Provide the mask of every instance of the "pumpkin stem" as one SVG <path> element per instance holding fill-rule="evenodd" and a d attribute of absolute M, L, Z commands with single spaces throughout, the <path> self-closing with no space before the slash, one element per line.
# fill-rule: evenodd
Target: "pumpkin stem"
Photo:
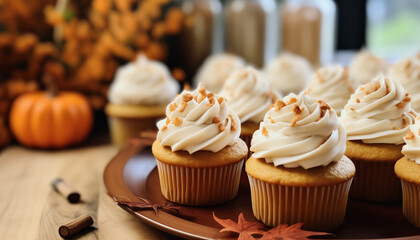
<path fill-rule="evenodd" d="M 50 74 L 44 74 L 42 80 L 43 83 L 46 89 L 47 93 L 50 97 L 54 97 L 57 95 L 58 95 L 59 90 L 57 85 L 53 78 Z"/>

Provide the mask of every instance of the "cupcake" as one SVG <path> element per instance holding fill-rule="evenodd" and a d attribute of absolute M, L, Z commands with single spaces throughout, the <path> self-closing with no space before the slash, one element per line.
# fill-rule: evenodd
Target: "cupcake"
<path fill-rule="evenodd" d="M 337 114 L 340 114 L 351 95 L 354 91 L 355 84 L 349 77 L 348 69 L 338 65 L 336 66 L 329 66 L 321 68 L 316 71 L 314 75 L 310 81 L 306 90 L 306 94 L 313 98 L 319 99 L 324 101 L 335 110 Z"/>
<path fill-rule="evenodd" d="M 410 58 L 406 58 L 399 61 L 390 68 L 389 72 L 389 76 L 393 79 L 401 83 L 403 86 L 409 93 L 411 97 L 411 105 L 415 111 L 420 111 L 420 59 Z"/>
<path fill-rule="evenodd" d="M 235 70 L 245 66 L 245 61 L 241 58 L 237 56 L 231 54 L 223 53 L 224 54 L 219 54 L 208 57 L 200 68 L 194 80 L 194 86 L 198 86 L 201 82 L 208 91 L 215 92 L 220 92 L 223 86 L 225 81 Z"/>
<path fill-rule="evenodd" d="M 305 88 L 308 81 L 312 73 L 312 68 L 308 60 L 300 56 L 287 53 L 280 55 L 268 64 L 268 65 L 264 70 L 268 77 L 272 87 L 282 94 L 286 95 L 292 92 L 297 94 Z"/>
<path fill-rule="evenodd" d="M 343 222 L 345 215 L 349 190 L 355 171 L 354 165 L 344 154 L 346 147 L 346 133 L 333 109 L 323 101 L 313 99 L 301 93 L 297 96 L 292 94 L 277 102 L 266 114 L 258 130 L 254 133 L 251 144 L 252 157 L 246 163 L 246 171 L 250 182 L 252 205 L 254 216 L 268 226 L 274 226 L 282 224 L 294 224 L 302 221 L 306 229 L 325 231 L 331 230 L 337 227 Z"/>
<path fill-rule="evenodd" d="M 263 120 L 264 116 L 268 109 L 280 96 L 270 89 L 268 80 L 261 72 L 252 67 L 244 67 L 236 71 L 227 78 L 220 95 L 226 98 L 230 107 L 238 116 L 241 122 L 241 138 L 246 142 L 249 148 L 252 135 L 259 127 L 259 123 Z"/>
<path fill-rule="evenodd" d="M 401 185 L 394 172 L 394 165 L 396 161 L 402 157 L 401 151 L 404 137 L 414 120 L 416 113 L 411 109 L 410 102 L 410 96 L 399 83 L 382 75 L 380 75 L 369 83 L 359 87 L 351 97 L 341 114 L 340 120 L 347 132 L 348 137 L 346 154 L 354 163 L 356 167 L 356 173 L 350 193 L 351 197 L 363 200 L 374 201 L 396 201 L 401 199 Z"/>
<path fill-rule="evenodd" d="M 129 63 L 121 67 L 117 70 L 115 78 L 110 87 L 108 96 L 109 102 L 105 107 L 105 111 L 109 118 L 111 136 L 113 144 L 120 147 L 124 146 L 129 138 L 138 137 L 140 132 L 146 130 L 156 130 L 156 121 L 164 117 L 166 106 L 176 95 L 179 89 L 179 85 L 171 76 L 166 66 L 161 63 L 156 61 L 148 60 L 144 55 L 140 55 L 135 62 Z"/>
<path fill-rule="evenodd" d="M 195 206 L 205 206 L 218 204 L 233 199 L 237 193 L 244 159 L 248 153 L 247 145 L 239 137 L 241 130 L 240 121 L 238 117 L 229 107 L 225 99 L 207 91 L 201 87 L 193 92 L 183 91 L 166 109 L 167 118 L 158 122 L 158 130 L 157 138 L 152 147 L 152 151 L 156 159 L 159 175 L 161 190 L 164 197 L 170 201 L 181 204 Z"/>
<path fill-rule="evenodd" d="M 403 213 L 406 219 L 413 225 L 418 228 L 420 228 L 420 155 L 420 119 L 416 118 L 415 124 L 411 126 L 404 139 L 406 143 L 403 147 L 402 152 L 405 156 L 396 162 L 395 169 L 394 169 L 397 176 L 401 181 L 402 188 L 403 208 Z"/>
<path fill-rule="evenodd" d="M 359 85 L 365 84 L 369 82 L 378 75 L 382 73 L 385 74 L 388 68 L 388 63 L 383 59 L 377 57 L 367 50 L 363 50 L 358 52 L 355 56 L 350 64 L 349 68 L 350 76 L 356 80 Z"/>

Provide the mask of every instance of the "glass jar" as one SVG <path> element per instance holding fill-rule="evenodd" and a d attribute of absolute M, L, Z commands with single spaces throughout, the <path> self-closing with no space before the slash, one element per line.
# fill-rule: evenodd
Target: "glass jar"
<path fill-rule="evenodd" d="M 220 0 L 185 0 L 181 1 L 173 1 L 178 5 L 184 16 L 184 22 L 183 27 L 180 33 L 168 39 L 170 55 L 169 53 L 168 66 L 181 68 L 184 71 L 188 80 L 194 75 L 199 67 L 209 55 L 215 52 L 221 51 L 222 47 L 222 6 Z"/>
<path fill-rule="evenodd" d="M 226 51 L 233 54 L 240 56 L 250 63 L 258 67 L 262 67 L 267 61 L 274 57 L 276 50 L 275 44 L 277 35 L 276 18 L 276 2 L 273 0 L 230 0 L 225 7 L 225 37 Z"/>
<path fill-rule="evenodd" d="M 286 0 L 280 8 L 281 22 L 281 33 L 282 39 L 280 46 L 281 50 L 297 54 L 307 58 L 314 66 L 324 65 L 332 62 L 334 53 L 336 35 L 335 37 L 336 8 L 335 3 L 331 0 Z"/>

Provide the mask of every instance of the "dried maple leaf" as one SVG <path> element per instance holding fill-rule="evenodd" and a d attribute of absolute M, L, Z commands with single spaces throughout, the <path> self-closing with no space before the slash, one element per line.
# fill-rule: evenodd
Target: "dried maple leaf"
<path fill-rule="evenodd" d="M 214 220 L 224 227 L 224 228 L 219 231 L 222 232 L 232 232 L 237 233 L 239 234 L 238 239 L 239 240 L 252 240 L 256 239 L 251 235 L 258 234 L 262 234 L 264 233 L 260 229 L 264 228 L 264 225 L 258 222 L 250 222 L 245 220 L 243 214 L 244 213 L 240 213 L 238 217 L 238 222 L 236 223 L 230 219 L 221 219 L 217 217 L 216 216 L 213 211 L 213 216 Z"/>
<path fill-rule="evenodd" d="M 139 210 L 150 209 L 154 210 L 155 213 L 158 218 L 158 210 L 160 209 L 166 211 L 174 210 L 178 215 L 181 207 L 180 207 L 170 203 L 164 204 L 166 205 L 153 204 L 150 200 L 143 198 L 139 198 L 142 202 L 122 201 L 121 201 L 114 199 L 118 204 L 127 206 L 133 210 Z"/>
<path fill-rule="evenodd" d="M 271 229 L 264 233 L 261 239 L 259 240 L 304 240 L 308 239 L 309 236 L 320 236 L 331 235 L 333 234 L 322 232 L 317 232 L 302 230 L 301 228 L 303 224 L 304 223 L 296 223 L 296 224 L 288 226 L 287 224 L 283 224 Z"/>

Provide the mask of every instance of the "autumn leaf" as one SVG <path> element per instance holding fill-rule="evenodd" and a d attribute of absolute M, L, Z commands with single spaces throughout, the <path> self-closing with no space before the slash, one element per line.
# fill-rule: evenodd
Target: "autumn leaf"
<path fill-rule="evenodd" d="M 333 234 L 322 232 L 317 232 L 302 230 L 301 228 L 303 224 L 304 223 L 296 223 L 296 224 L 288 226 L 287 224 L 283 224 L 269 230 L 263 234 L 262 238 L 259 239 L 262 240 L 304 240 L 308 239 L 309 236 L 320 236 L 331 235 Z"/>
<path fill-rule="evenodd" d="M 160 209 L 166 211 L 174 210 L 178 215 L 179 214 L 179 210 L 182 208 L 171 203 L 168 203 L 164 205 L 155 204 L 150 201 L 150 200 L 143 198 L 138 198 L 143 202 L 120 201 L 119 201 L 115 199 L 115 200 L 118 204 L 127 206 L 133 210 L 139 210 L 150 209 L 154 210 L 155 213 L 158 218 L 158 210 Z"/>
<path fill-rule="evenodd" d="M 214 220 L 224 227 L 224 228 L 219 231 L 222 232 L 232 232 L 237 233 L 239 234 L 238 239 L 239 240 L 252 240 L 256 239 L 251 235 L 258 234 L 263 234 L 263 231 L 259 230 L 265 227 L 264 225 L 258 222 L 250 222 L 245 220 L 243 214 L 244 213 L 240 213 L 238 217 L 238 222 L 236 223 L 230 219 L 221 219 L 217 217 L 216 216 L 214 212 L 213 211 L 213 216 Z"/>

